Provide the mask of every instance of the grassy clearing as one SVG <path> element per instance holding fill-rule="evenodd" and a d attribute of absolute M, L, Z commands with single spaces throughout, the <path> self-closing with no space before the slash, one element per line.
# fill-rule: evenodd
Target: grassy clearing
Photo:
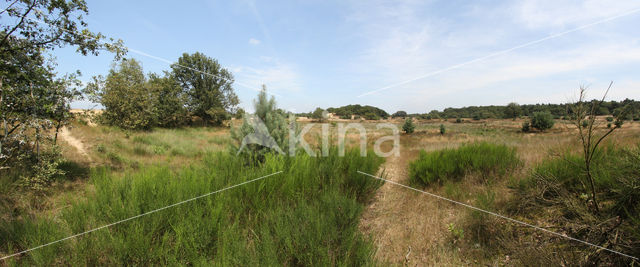
<path fill-rule="evenodd" d="M 350 150 L 345 157 L 338 157 L 336 150 L 328 157 L 313 158 L 300 153 L 296 158 L 269 156 L 263 166 L 251 166 L 225 153 L 212 153 L 205 155 L 202 163 L 176 171 L 165 164 L 126 173 L 122 178 L 113 176 L 107 169 L 101 168 L 92 173 L 91 180 L 95 193 L 84 200 L 75 200 L 57 217 L 28 217 L 0 224 L 0 247 L 5 254 L 25 249 L 174 203 L 281 170 L 282 174 L 127 222 L 71 240 L 37 250 L 8 261 L 9 265 L 83 265 L 152 264 L 173 265 L 177 264 L 250 265 L 372 265 L 372 246 L 357 229 L 358 219 L 364 203 L 380 185 L 378 181 L 356 174 L 357 169 L 374 174 L 383 160 L 370 154 L 361 158 L 357 150 Z"/>
<path fill-rule="evenodd" d="M 447 149 L 431 152 L 421 151 L 419 158 L 410 164 L 409 174 L 412 181 L 419 184 L 428 185 L 434 183 L 442 183 L 450 180 L 455 181 L 459 181 L 465 174 L 472 173 L 477 173 L 481 175 L 483 179 L 488 180 L 492 175 L 500 176 L 519 165 L 520 161 L 517 156 L 515 149 L 502 145 L 498 145 L 484 142 L 476 143 L 466 144 L 454 149 Z"/>

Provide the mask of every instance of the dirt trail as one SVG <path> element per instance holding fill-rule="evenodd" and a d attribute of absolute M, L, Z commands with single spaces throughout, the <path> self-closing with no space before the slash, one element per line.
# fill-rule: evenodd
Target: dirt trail
<path fill-rule="evenodd" d="M 77 149 L 77 150 L 82 156 L 89 157 L 88 153 L 86 151 L 84 144 L 78 139 L 71 135 L 71 131 L 66 127 L 62 127 L 64 128 L 61 128 L 58 136 L 73 147 Z"/>
<path fill-rule="evenodd" d="M 459 261 L 455 250 L 449 248 L 446 243 L 448 234 L 447 225 L 455 220 L 456 211 L 450 205 L 424 195 L 393 184 L 386 183 L 378 191 L 372 203 L 366 208 L 361 221 L 360 226 L 364 233 L 372 236 L 376 249 L 376 258 L 384 262 L 410 266 L 436 265 L 459 265 L 464 263 Z M 384 165 L 386 178 L 399 183 L 408 184 L 408 163 L 411 159 L 407 157 L 389 157 Z"/>

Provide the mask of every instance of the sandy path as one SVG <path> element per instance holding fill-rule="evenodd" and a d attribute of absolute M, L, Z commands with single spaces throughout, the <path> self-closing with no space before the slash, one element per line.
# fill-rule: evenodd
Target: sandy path
<path fill-rule="evenodd" d="M 450 204 L 441 202 L 422 194 L 388 183 L 379 189 L 372 203 L 366 208 L 361 221 L 360 226 L 364 233 L 372 236 L 376 249 L 376 258 L 384 262 L 395 264 L 412 266 L 437 265 L 459 265 L 464 263 L 459 261 L 456 251 L 447 246 L 448 234 L 447 225 L 455 220 L 456 211 Z M 408 163 L 411 159 L 404 157 L 389 157 L 384 165 L 386 178 L 399 183 L 408 184 Z"/>
<path fill-rule="evenodd" d="M 62 127 L 64 128 L 61 128 L 58 136 L 73 147 L 76 148 L 79 153 L 84 156 L 89 157 L 88 153 L 86 151 L 84 144 L 78 139 L 71 135 L 71 131 L 66 127 Z"/>

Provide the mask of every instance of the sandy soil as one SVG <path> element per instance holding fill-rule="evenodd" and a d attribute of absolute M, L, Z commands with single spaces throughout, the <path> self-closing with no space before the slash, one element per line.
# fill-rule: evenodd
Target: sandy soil
<path fill-rule="evenodd" d="M 456 265 L 465 264 L 458 261 L 455 251 L 445 246 L 448 232 L 447 225 L 455 220 L 456 211 L 452 205 L 431 198 L 427 196 L 396 185 L 386 183 L 377 192 L 375 199 L 365 210 L 360 225 L 362 230 L 373 238 L 377 250 L 375 255 L 378 260 L 395 265 L 416 266 L 433 265 Z M 407 166 L 410 159 L 401 157 L 388 157 L 384 167 L 385 178 L 395 182 L 407 184 L 408 180 Z"/>
<path fill-rule="evenodd" d="M 59 137 L 73 147 L 82 155 L 88 158 L 89 156 L 82 141 L 81 141 L 73 136 L 72 136 L 71 132 L 67 127 L 63 127 L 60 131 L 59 133 Z"/>

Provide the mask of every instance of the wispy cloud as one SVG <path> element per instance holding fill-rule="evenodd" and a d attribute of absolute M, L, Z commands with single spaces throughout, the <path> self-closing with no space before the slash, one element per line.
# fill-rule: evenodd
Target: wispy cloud
<path fill-rule="evenodd" d="M 248 42 L 249 44 L 254 45 L 258 45 L 262 42 L 260 40 L 252 38 L 250 38 Z"/>
<path fill-rule="evenodd" d="M 284 63 L 269 57 L 260 60 L 259 66 L 242 66 L 233 68 L 237 80 L 257 88 L 261 87 L 263 84 L 267 86 L 268 90 L 277 93 L 298 92 L 302 88 L 299 76 L 294 65 L 290 63 Z"/>
<path fill-rule="evenodd" d="M 350 69 L 355 73 L 369 79 L 368 87 L 359 93 L 420 76 L 448 66 L 480 57 L 529 41 L 629 11 L 640 6 L 638 2 L 622 1 L 609 5 L 604 1 L 545 1 L 527 0 L 515 4 L 509 3 L 490 7 L 473 5 L 459 6 L 442 14 L 433 14 L 429 2 L 402 1 L 392 4 L 382 1 L 375 1 L 374 7 L 367 9 L 356 2 L 353 14 L 347 17 L 347 21 L 358 25 L 366 42 L 361 53 L 354 57 Z M 379 103 L 383 106 L 397 106 L 400 102 L 405 109 L 423 110 L 436 99 L 443 102 L 439 107 L 463 105 L 461 94 L 480 90 L 490 94 L 500 91 L 500 97 L 472 100 L 477 104 L 500 104 L 501 99 L 527 97 L 530 90 L 540 86 L 571 91 L 587 78 L 604 79 L 607 83 L 611 79 L 622 79 L 625 89 L 636 85 L 640 79 L 624 70 L 624 65 L 640 63 L 640 39 L 635 36 L 611 31 L 611 27 L 617 26 L 616 30 L 629 29 L 622 21 L 604 23 L 605 30 L 592 27 L 588 31 L 574 32 L 560 38 L 540 43 L 481 62 L 477 62 L 434 77 L 412 82 L 367 98 L 371 102 Z M 564 101 L 565 99 L 546 100 L 554 102 Z"/>

